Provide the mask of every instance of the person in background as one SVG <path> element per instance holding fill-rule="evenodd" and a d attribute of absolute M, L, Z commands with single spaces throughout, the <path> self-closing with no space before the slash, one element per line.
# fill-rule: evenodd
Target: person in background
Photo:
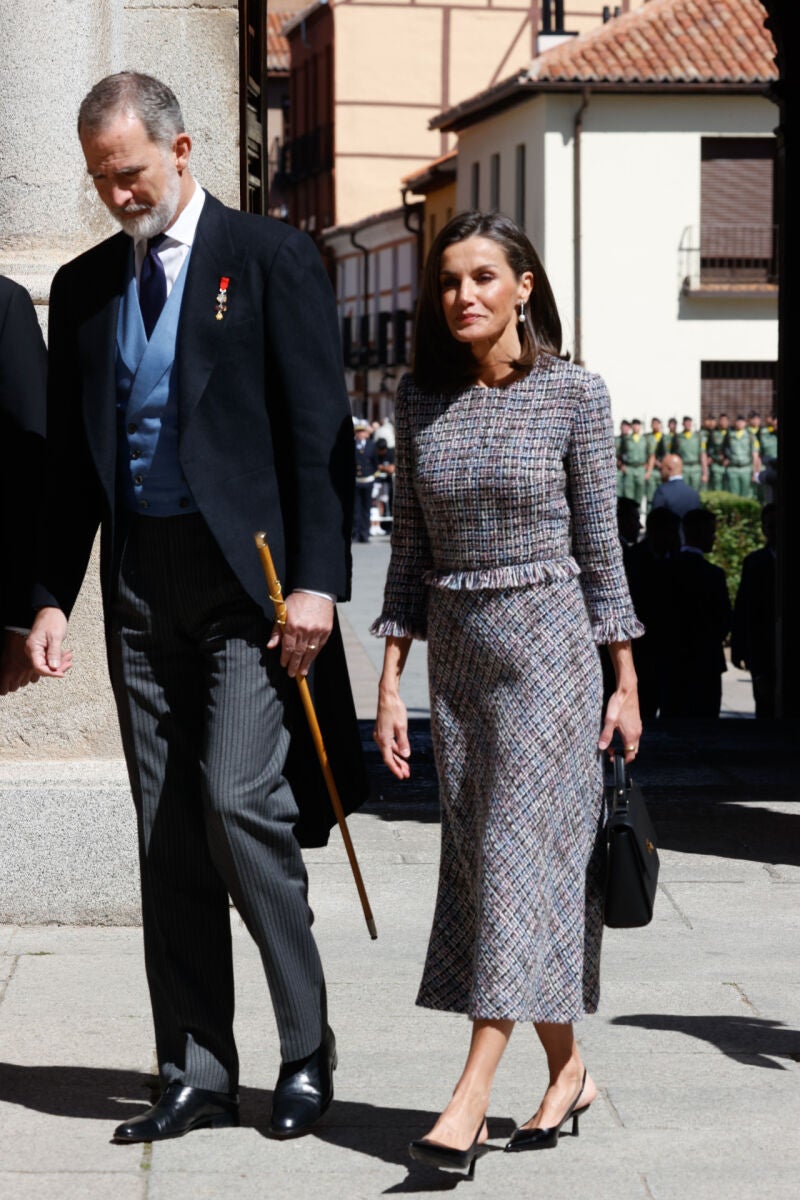
<path fill-rule="evenodd" d="M 46 390 L 47 352 L 31 298 L 25 287 L 0 275 L 0 442 L 5 460 L 0 475 L 0 697 L 38 680 L 39 676 L 25 653 L 25 641 L 35 616 L 30 599 L 34 576 L 33 559 L 44 463 L 44 438 L 46 426 Z M 65 673 L 68 663 L 62 663 L 60 674 Z"/>
<path fill-rule="evenodd" d="M 700 435 L 701 441 L 701 457 L 703 470 L 701 484 L 699 491 L 704 493 L 710 490 L 710 443 L 713 436 L 716 432 L 717 421 L 715 416 L 709 415 L 703 419 Z"/>
<path fill-rule="evenodd" d="M 641 419 L 633 418 L 630 433 L 621 436 L 619 454 L 622 465 L 623 477 L 623 497 L 633 500 L 640 506 L 645 494 L 645 476 L 648 459 L 647 441 L 642 429 Z"/>
<path fill-rule="evenodd" d="M 632 646 L 639 688 L 640 712 L 644 721 L 656 718 L 661 703 L 665 662 L 674 637 L 674 631 L 669 614 L 664 608 L 666 573 L 670 564 L 681 551 L 681 522 L 677 514 L 664 507 L 652 508 L 646 519 L 646 531 L 643 540 L 624 551 L 624 561 L 632 600 L 637 616 L 644 626 L 644 636 L 633 641 Z"/>
<path fill-rule="evenodd" d="M 708 474 L 708 491 L 715 491 L 727 490 L 727 475 L 724 463 L 724 454 L 723 449 L 725 437 L 729 426 L 729 419 L 727 413 L 721 413 L 714 423 L 714 427 L 707 430 L 705 444 L 705 452 Z"/>
<path fill-rule="evenodd" d="M 660 714 L 662 718 L 715 718 L 719 716 L 722 695 L 721 678 L 726 669 L 723 643 L 731 628 L 732 614 L 725 573 L 721 568 L 708 562 L 704 556 L 714 548 L 716 518 L 709 509 L 697 508 L 686 513 L 683 519 L 683 545 L 679 554 L 672 557 L 666 574 L 663 606 L 677 635 L 673 637 L 665 663 L 664 686 Z"/>
<path fill-rule="evenodd" d="M 682 431 L 672 436 L 670 447 L 671 453 L 681 457 L 683 465 L 683 477 L 688 485 L 695 489 L 699 489 L 703 479 L 703 458 L 701 436 L 693 427 L 693 419 L 689 416 L 684 416 Z"/>
<path fill-rule="evenodd" d="M 359 543 L 368 543 L 370 539 L 372 496 L 377 466 L 377 453 L 375 444 L 371 437 L 370 425 L 362 420 L 355 424 L 354 431 L 355 491 L 352 540 Z"/>
<path fill-rule="evenodd" d="M 646 437 L 648 457 L 645 473 L 645 496 L 648 508 L 652 506 L 652 500 L 660 479 L 660 465 L 667 450 L 667 440 L 662 430 L 662 423 L 660 419 L 653 417 L 650 422 L 651 428 Z"/>
<path fill-rule="evenodd" d="M 622 419 L 620 423 L 619 431 L 614 440 L 617 466 L 616 479 L 616 494 L 618 498 L 624 496 L 624 476 L 625 472 L 622 460 L 622 448 L 624 439 L 628 437 L 632 431 L 631 423 L 626 419 Z"/>
<path fill-rule="evenodd" d="M 682 519 L 686 513 L 693 509 L 701 507 L 702 502 L 698 491 L 687 483 L 683 476 L 683 462 L 678 454 L 669 454 L 664 457 L 661 466 L 662 482 L 657 489 L 653 499 L 652 510 L 664 507 L 669 509 Z"/>
<path fill-rule="evenodd" d="M 736 416 L 734 430 L 728 430 L 723 442 L 723 460 L 726 470 L 728 490 L 735 495 L 752 498 L 755 478 L 760 469 L 760 463 L 758 451 L 758 440 L 747 426 L 746 419 L 742 413 Z"/>
<path fill-rule="evenodd" d="M 764 504 L 773 502 L 777 485 L 778 459 L 778 432 L 777 417 L 771 414 L 765 418 L 765 422 L 761 427 L 758 434 L 760 463 L 761 467 L 757 475 L 758 489 L 758 497 Z"/>
<path fill-rule="evenodd" d="M 776 612 L 776 575 L 777 507 L 774 503 L 767 503 L 762 510 L 761 522 L 765 545 L 744 558 L 740 582 L 735 601 L 731 647 L 731 657 L 733 664 L 750 671 L 757 719 L 773 718 L 775 714 L 776 662 L 775 626 Z"/>
<path fill-rule="evenodd" d="M 373 503 L 378 509 L 378 524 L 376 532 L 383 534 L 390 532 L 395 464 L 395 452 L 393 447 L 389 447 L 385 438 L 380 437 L 375 440 L 376 456 L 376 467 L 375 484 L 373 490 Z"/>

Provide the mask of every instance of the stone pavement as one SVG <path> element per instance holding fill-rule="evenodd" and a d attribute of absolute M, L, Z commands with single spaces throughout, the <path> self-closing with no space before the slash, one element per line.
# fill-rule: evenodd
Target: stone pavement
<path fill-rule="evenodd" d="M 43 911 L 81 891 L 85 915 L 69 925 L 15 923 L 0 926 L 0 1197 L 15 1200 L 313 1200 L 367 1200 L 391 1194 L 433 1195 L 463 1187 L 473 1197 L 542 1197 L 552 1200 L 780 1200 L 800 1193 L 800 964 L 800 828 L 795 748 L 800 730 L 733 718 L 700 730 L 677 726 L 649 731 L 637 769 L 658 827 L 663 868 L 654 921 L 648 929 L 605 932 L 601 1012 L 578 1027 L 583 1051 L 601 1091 L 575 1139 L 563 1137 L 559 1154 L 504 1156 L 499 1151 L 516 1123 L 534 1111 L 545 1083 L 542 1057 L 530 1028 L 518 1029 L 499 1073 L 489 1113 L 492 1151 L 478 1163 L 475 1180 L 413 1166 L 405 1154 L 407 1140 L 424 1132 L 446 1100 L 464 1057 L 468 1027 L 464 1018 L 417 1009 L 413 1004 L 433 906 L 438 848 L 436 796 L 425 711 L 424 652 L 415 646 L 408 671 L 415 773 L 410 785 L 399 785 L 383 772 L 371 745 L 368 696 L 358 697 L 374 799 L 349 821 L 380 934 L 376 943 L 367 936 L 338 832 L 328 848 L 307 853 L 315 925 L 328 976 L 330 1013 L 341 1049 L 334 1104 L 313 1136 L 280 1144 L 265 1137 L 270 1093 L 278 1068 L 273 1020 L 257 953 L 234 912 L 238 1039 L 242 1064 L 242 1128 L 199 1132 L 174 1142 L 141 1147 L 109 1144 L 113 1124 L 148 1104 L 155 1088 L 152 1039 L 138 928 L 119 924 L 87 925 L 94 885 L 106 869 L 126 874 L 111 852 L 115 825 L 130 821 L 116 764 L 95 763 L 71 777 L 70 820 L 49 834 L 44 821 L 27 844 L 31 893 L 43 882 L 49 890 Z M 381 653 L 364 632 L 380 605 L 375 593 L 345 610 L 354 677 L 360 669 L 359 690 L 373 687 Z M 35 781 L 14 785 L 14 765 L 6 763 L 0 776 L 8 848 L 8 825 L 35 806 Z M 46 862 L 64 829 L 84 837 L 84 860 L 72 848 L 73 876 L 54 875 Z M 379 589 L 383 546 L 357 547 L 359 577 Z M 117 806 L 103 804 L 105 771 L 119 791 Z M 97 908 L 115 912 L 113 888 Z M 25 809 L 14 810 L 16 792 L 26 794 Z M 55 766 L 48 777 L 52 795 L 59 786 Z"/>

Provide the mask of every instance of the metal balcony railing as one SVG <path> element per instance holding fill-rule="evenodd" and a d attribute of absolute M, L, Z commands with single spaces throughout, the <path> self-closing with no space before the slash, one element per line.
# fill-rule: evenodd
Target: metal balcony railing
<path fill-rule="evenodd" d="M 750 291 L 775 287 L 778 281 L 777 226 L 772 224 L 725 224 L 719 223 L 686 228 L 682 236 L 679 250 L 682 287 L 684 293 L 718 292 L 728 290 Z"/>

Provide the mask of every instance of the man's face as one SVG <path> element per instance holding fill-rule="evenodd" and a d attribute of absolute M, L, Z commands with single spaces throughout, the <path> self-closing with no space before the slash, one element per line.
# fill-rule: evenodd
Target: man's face
<path fill-rule="evenodd" d="M 691 418 L 685 418 L 683 421 L 683 427 L 684 431 L 689 432 L 692 430 L 693 422 Z"/>
<path fill-rule="evenodd" d="M 188 149 L 180 144 L 187 135 L 179 135 L 170 150 L 151 140 L 140 119 L 124 112 L 111 117 L 108 124 L 98 132 L 86 132 L 80 137 L 88 172 L 102 201 L 127 233 L 133 237 L 153 237 L 165 230 L 176 216 L 181 201 L 181 176 L 179 168 L 188 162 Z"/>
<path fill-rule="evenodd" d="M 657 433 L 661 432 L 661 421 L 654 417 L 651 421 L 651 429 L 653 433 Z"/>

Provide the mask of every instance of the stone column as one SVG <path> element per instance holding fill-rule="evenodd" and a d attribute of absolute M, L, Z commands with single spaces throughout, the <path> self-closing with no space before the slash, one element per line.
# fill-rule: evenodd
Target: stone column
<path fill-rule="evenodd" d="M 0 74 L 0 271 L 29 288 L 45 326 L 47 297 L 53 274 L 61 264 L 115 231 L 115 224 L 97 198 L 86 175 L 75 128 L 78 106 L 91 85 L 107 73 L 128 68 L 152 73 L 172 86 L 181 103 L 187 127 L 194 139 L 193 170 L 199 181 L 225 203 L 239 207 L 238 0 L 22 0 L 0 0 L 0 43 L 4 68 Z M 69 629 L 76 663 L 67 681 L 45 681 L 0 701 L 0 755 L 5 759 L 59 759 L 112 758 L 121 755 L 105 660 L 96 559 L 90 568 Z M 66 527 L 70 515 L 66 503 L 62 517 Z"/>

